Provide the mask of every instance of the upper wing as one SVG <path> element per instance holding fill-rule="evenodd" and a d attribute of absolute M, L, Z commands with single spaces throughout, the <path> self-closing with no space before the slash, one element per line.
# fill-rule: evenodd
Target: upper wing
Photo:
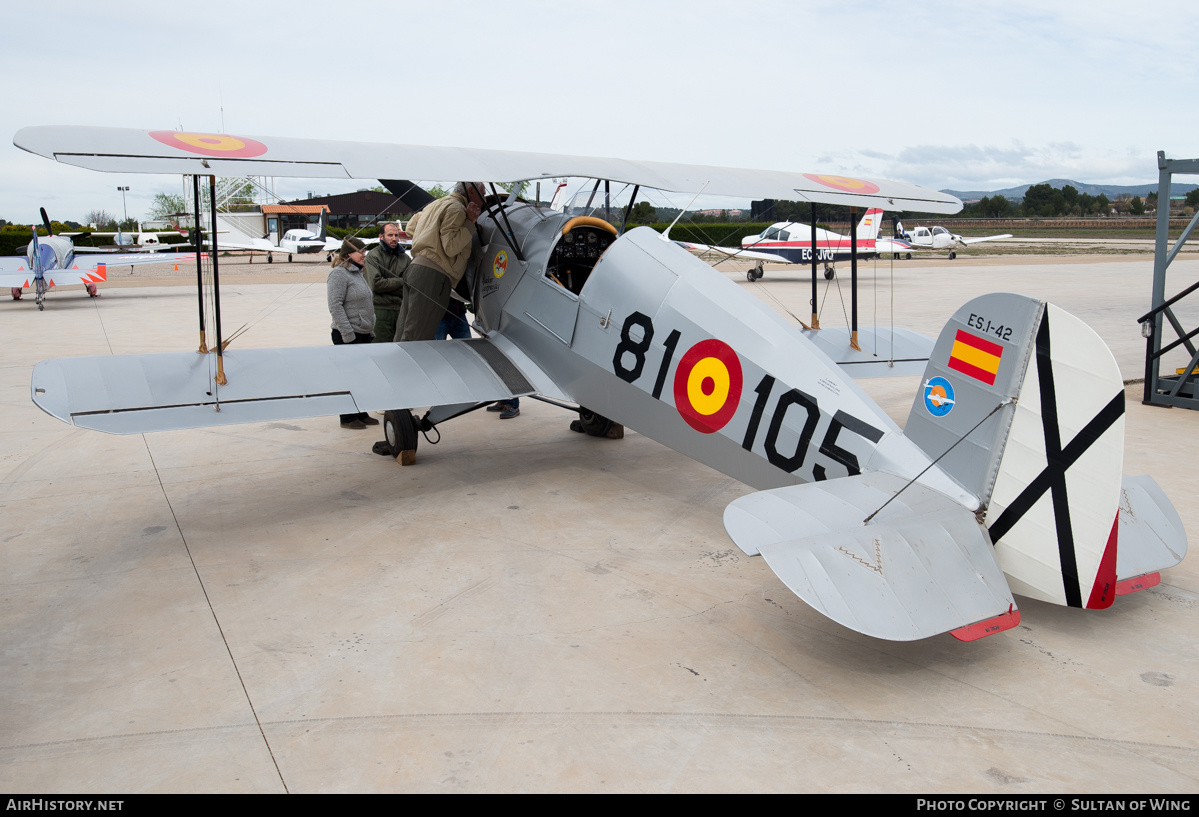
<path fill-rule="evenodd" d="M 505 399 L 551 389 L 541 385 L 546 376 L 539 371 L 524 372 L 487 339 L 227 351 L 223 357 L 227 386 L 214 385 L 215 354 L 182 353 L 83 357 L 48 360 L 36 365 L 32 379 L 33 401 L 43 410 L 66 423 L 112 433 L 136 433 L 431 405 L 445 405 Z"/>
<path fill-rule="evenodd" d="M 470 179 L 493 182 L 510 182 L 553 177 L 590 177 L 637 184 L 661 190 L 752 198 L 773 198 L 938 213 L 957 213 L 962 202 L 950 195 L 888 180 L 848 178 L 834 175 L 716 167 L 607 158 L 491 150 L 266 137 L 256 137 L 92 127 L 30 127 L 17 132 L 13 143 L 22 149 L 69 164 L 102 171 L 237 176 L 452 180 Z"/>

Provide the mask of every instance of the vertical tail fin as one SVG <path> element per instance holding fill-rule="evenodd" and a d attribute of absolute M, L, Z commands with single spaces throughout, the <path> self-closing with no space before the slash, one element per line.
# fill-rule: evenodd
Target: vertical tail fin
<path fill-rule="evenodd" d="M 884 216 L 884 211 L 877 208 L 869 208 L 857 226 L 857 238 L 859 241 L 868 240 L 873 240 L 877 238 Z"/>
<path fill-rule="evenodd" d="M 938 464 L 944 471 L 983 500 L 985 522 L 1012 590 L 1019 594 L 1073 607 L 1109 607 L 1116 585 L 1117 522 L 1122 476 L 1124 390 L 1117 364 L 1102 340 L 1080 320 L 1053 305 L 1013 294 L 991 294 L 970 301 L 953 316 L 937 340 L 904 433 L 934 458 L 963 436 L 970 435 Z"/>

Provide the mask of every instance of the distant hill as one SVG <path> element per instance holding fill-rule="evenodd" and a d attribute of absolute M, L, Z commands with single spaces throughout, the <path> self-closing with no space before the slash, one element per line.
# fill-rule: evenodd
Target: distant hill
<path fill-rule="evenodd" d="M 1047 184 L 1056 189 L 1061 189 L 1067 185 L 1071 185 L 1080 192 L 1096 196 L 1104 194 L 1113 201 L 1123 195 L 1144 197 L 1150 192 L 1156 192 L 1158 188 L 1157 182 L 1153 182 L 1137 185 L 1102 185 L 1088 184 L 1066 179 L 1052 179 L 1038 184 Z M 964 201 L 970 201 L 1001 195 L 1010 200 L 1021 201 L 1031 184 L 991 191 L 969 191 L 941 190 Z M 1188 184 L 1172 183 L 1171 188 L 1172 196 L 1184 195 L 1199 187 L 1199 184 Z"/>

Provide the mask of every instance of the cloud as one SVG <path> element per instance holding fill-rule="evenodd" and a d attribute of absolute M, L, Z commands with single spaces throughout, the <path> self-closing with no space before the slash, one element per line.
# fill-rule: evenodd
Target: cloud
<path fill-rule="evenodd" d="M 840 160 L 841 164 L 859 168 L 863 175 L 898 179 L 938 189 L 987 190 L 1057 178 L 1068 178 L 1087 183 L 1131 184 L 1152 181 L 1156 176 L 1156 158 L 1139 151 L 1095 150 L 1071 141 L 1049 142 L 1035 145 L 1014 140 L 1006 146 L 970 144 L 921 144 L 902 148 L 892 154 L 871 150 L 861 150 L 832 158 Z"/>

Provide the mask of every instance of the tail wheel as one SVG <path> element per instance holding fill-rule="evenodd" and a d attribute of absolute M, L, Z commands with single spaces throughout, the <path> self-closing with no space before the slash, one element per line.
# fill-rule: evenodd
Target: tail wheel
<path fill-rule="evenodd" d="M 405 408 L 401 410 L 389 410 L 384 414 L 383 427 L 386 441 L 392 457 L 399 457 L 401 453 L 407 451 L 415 453 L 419 439 L 416 422 L 411 412 Z"/>
<path fill-rule="evenodd" d="M 585 433 L 591 436 L 602 437 L 607 436 L 613 425 L 613 421 L 596 413 L 589 410 L 584 407 L 580 407 L 579 414 L 579 421 Z"/>

